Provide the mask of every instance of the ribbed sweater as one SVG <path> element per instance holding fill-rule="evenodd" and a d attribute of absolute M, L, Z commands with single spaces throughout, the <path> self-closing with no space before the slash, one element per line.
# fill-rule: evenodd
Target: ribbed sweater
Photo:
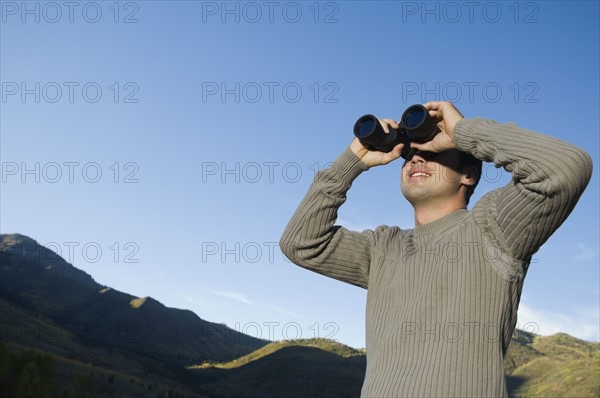
<path fill-rule="evenodd" d="M 455 143 L 458 149 L 512 173 L 512 182 L 485 194 L 471 210 L 461 209 L 434 221 L 408 230 L 388 225 L 357 233 L 335 224 L 338 209 L 345 201 L 353 180 L 367 168 L 348 147 L 330 167 L 318 173 L 281 237 L 280 246 L 284 254 L 297 265 L 336 279 L 367 289 L 366 318 L 366 340 L 367 364 L 361 397 L 508 397 L 503 363 L 517 319 L 517 310 L 525 276 L 532 256 L 569 215 L 591 178 L 592 163 L 589 155 L 578 147 L 552 137 L 519 128 L 514 124 L 501 124 L 491 120 L 476 118 L 459 120 L 455 128 Z"/>

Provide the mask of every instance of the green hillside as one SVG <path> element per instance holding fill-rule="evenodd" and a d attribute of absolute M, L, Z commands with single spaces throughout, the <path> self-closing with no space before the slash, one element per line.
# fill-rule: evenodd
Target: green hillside
<path fill-rule="evenodd" d="M 563 333 L 550 336 L 532 336 L 531 341 L 525 344 L 512 342 L 508 352 L 506 371 L 509 381 L 513 381 L 511 388 L 511 395 L 515 397 L 600 397 L 600 344 L 592 343 L 577 339 Z"/>
<path fill-rule="evenodd" d="M 275 341 L 247 355 L 228 362 L 213 362 L 209 361 L 196 365 L 189 366 L 189 369 L 207 369 L 211 368 L 222 369 L 231 369 L 238 368 L 254 361 L 260 360 L 269 355 L 284 348 L 297 346 L 318 348 L 318 349 L 338 355 L 342 357 L 347 358 L 360 355 L 364 355 L 364 352 L 336 342 L 332 340 L 320 338 L 321 339 L 305 339 L 285 340 Z"/>
<path fill-rule="evenodd" d="M 266 398 L 293 397 L 359 397 L 366 365 L 366 358 L 362 352 L 330 340 L 320 339 L 281 341 L 272 343 L 253 353 L 233 361 L 216 364 L 204 363 L 189 369 L 200 379 L 208 381 L 199 387 L 199 391 L 216 398 L 233 397 L 247 398 L 260 397 Z"/>
<path fill-rule="evenodd" d="M 18 234 L 0 235 L 0 297 L 33 314 L 41 315 L 55 324 L 73 332 L 79 342 L 85 345 L 103 346 L 121 350 L 131 357 L 141 357 L 145 360 L 155 359 L 154 367 L 159 370 L 165 365 L 184 367 L 201 358 L 205 360 L 229 360 L 249 353 L 268 343 L 238 332 L 223 325 L 209 322 L 200 318 L 193 311 L 170 308 L 151 298 L 142 299 L 99 284 L 84 272 L 74 267 L 55 254 L 32 239 Z"/>

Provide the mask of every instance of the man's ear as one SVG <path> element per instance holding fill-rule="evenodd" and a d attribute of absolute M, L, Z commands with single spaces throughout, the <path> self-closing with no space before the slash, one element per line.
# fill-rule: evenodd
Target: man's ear
<path fill-rule="evenodd" d="M 472 186 L 476 184 L 478 171 L 476 167 L 474 166 L 468 166 L 463 169 L 461 176 L 461 183 L 467 186 Z"/>

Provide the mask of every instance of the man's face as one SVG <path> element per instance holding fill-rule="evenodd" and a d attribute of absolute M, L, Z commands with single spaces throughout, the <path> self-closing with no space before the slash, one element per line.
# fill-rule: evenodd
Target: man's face
<path fill-rule="evenodd" d="M 460 190 L 463 183 L 467 182 L 465 174 L 460 172 L 459 155 L 458 150 L 450 150 L 439 153 L 425 152 L 418 152 L 409 160 L 404 163 L 402 170 L 401 189 L 403 194 L 406 198 L 413 206 L 424 204 L 428 202 L 433 203 L 459 195 L 465 195 Z"/>

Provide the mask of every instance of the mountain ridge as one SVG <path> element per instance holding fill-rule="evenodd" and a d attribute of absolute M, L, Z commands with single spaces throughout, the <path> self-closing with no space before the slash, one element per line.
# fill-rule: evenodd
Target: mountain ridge
<path fill-rule="evenodd" d="M 49 254 L 50 250 L 38 244 L 35 240 L 20 234 L 0 235 L 0 295 L 59 324 L 69 324 L 84 325 L 95 330 L 86 336 L 87 342 L 102 345 L 114 345 L 113 333 L 121 333 L 120 348 L 133 351 L 152 352 L 173 364 L 184 366 L 200 358 L 226 360 L 248 353 L 266 344 L 264 340 L 254 338 L 222 325 L 206 321 L 190 310 L 167 307 L 151 297 L 144 298 L 143 305 L 136 306 L 131 303 L 140 303 L 140 298 L 97 283 L 91 276 L 68 263 L 59 256 Z M 51 259 L 51 266 L 47 266 L 47 259 Z"/>

